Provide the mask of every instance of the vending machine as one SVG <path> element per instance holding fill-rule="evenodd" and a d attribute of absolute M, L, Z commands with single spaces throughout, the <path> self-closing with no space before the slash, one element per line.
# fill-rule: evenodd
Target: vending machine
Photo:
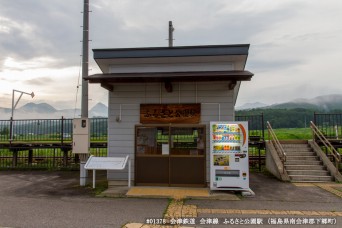
<path fill-rule="evenodd" d="M 254 192 L 249 187 L 249 169 L 248 146 L 248 122 L 210 122 L 210 190 L 236 190 L 244 192 L 247 195 L 254 195 Z"/>

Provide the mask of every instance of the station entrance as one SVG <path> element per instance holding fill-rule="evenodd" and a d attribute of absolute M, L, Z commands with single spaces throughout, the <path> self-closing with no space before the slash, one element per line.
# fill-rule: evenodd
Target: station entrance
<path fill-rule="evenodd" d="M 206 143 L 205 125 L 180 125 L 137 125 L 135 128 L 135 185 L 140 186 L 177 186 L 202 187 L 206 186 Z"/>

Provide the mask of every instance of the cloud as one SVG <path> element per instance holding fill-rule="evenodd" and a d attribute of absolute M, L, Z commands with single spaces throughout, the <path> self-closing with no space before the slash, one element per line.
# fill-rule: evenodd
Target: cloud
<path fill-rule="evenodd" d="M 54 82 L 54 80 L 53 80 L 49 77 L 39 77 L 41 78 L 36 78 L 24 81 L 25 84 L 30 85 L 35 85 L 39 86 L 48 85 Z"/>
<path fill-rule="evenodd" d="M 175 28 L 174 37 L 174 45 L 199 45 L 251 43 L 246 69 L 256 74 L 251 81 L 242 83 L 237 103 L 244 100 L 248 102 L 261 101 L 277 102 L 290 96 L 304 97 L 311 93 L 314 97 L 331 90 L 337 92 L 340 79 L 338 74 L 342 50 L 342 46 L 338 45 L 342 39 L 341 19 L 342 1 L 332 0 L 327 3 L 320 0 L 285 0 L 281 1 L 267 0 L 254 1 L 246 0 L 186 0 L 146 0 L 142 1 L 132 0 L 90 0 L 90 48 L 111 48 L 168 46 L 168 21 L 172 20 Z M 0 99 L 8 96 L 13 88 L 33 90 L 37 93 L 36 99 L 60 103 L 74 103 L 76 95 L 76 86 L 79 73 L 82 32 L 82 16 L 83 1 L 35 0 L 17 0 L 15 1 L 0 1 L 0 91 Z M 107 91 L 97 85 L 91 85 L 90 96 L 93 102 L 107 100 Z M 100 71 L 94 61 L 90 50 L 90 75 Z"/>

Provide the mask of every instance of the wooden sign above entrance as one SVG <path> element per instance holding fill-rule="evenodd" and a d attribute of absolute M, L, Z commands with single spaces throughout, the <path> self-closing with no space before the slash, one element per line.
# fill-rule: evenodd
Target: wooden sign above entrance
<path fill-rule="evenodd" d="M 201 108 L 200 104 L 140 104 L 140 123 L 146 124 L 163 123 L 187 123 L 192 124 L 200 122 Z"/>

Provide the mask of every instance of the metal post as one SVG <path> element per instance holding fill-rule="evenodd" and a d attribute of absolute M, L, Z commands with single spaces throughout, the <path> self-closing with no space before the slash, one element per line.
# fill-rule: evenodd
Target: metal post
<path fill-rule="evenodd" d="M 61 135 L 61 144 L 63 147 L 64 139 L 64 118 L 62 115 L 61 121 L 61 125 L 60 129 Z"/>
<path fill-rule="evenodd" d="M 132 159 L 128 158 L 128 186 L 130 189 L 131 185 L 131 160 Z"/>
<path fill-rule="evenodd" d="M 173 34 L 174 28 L 172 24 L 172 21 L 169 21 L 169 40 L 168 38 L 169 43 L 169 47 L 173 47 Z"/>
<path fill-rule="evenodd" d="M 10 117 L 10 137 L 9 142 L 10 140 L 10 145 L 12 145 L 13 133 L 13 117 Z"/>
<path fill-rule="evenodd" d="M 65 148 L 62 149 L 63 153 L 63 166 L 66 167 L 68 166 L 68 150 Z"/>
<path fill-rule="evenodd" d="M 259 171 L 261 171 L 261 158 L 260 147 L 260 143 L 258 146 L 258 156 L 259 160 L 258 158 L 259 162 L 258 160 L 259 166 Z"/>
<path fill-rule="evenodd" d="M 89 58 L 88 60 L 89 50 L 89 0 L 84 0 L 83 21 L 83 36 L 82 57 L 82 92 L 81 113 L 81 117 L 88 117 L 88 81 L 84 78 L 88 76 L 88 64 Z"/>
<path fill-rule="evenodd" d="M 12 100 L 11 117 L 11 124 L 12 126 L 10 136 L 11 134 L 10 141 L 11 143 L 13 139 L 13 123 L 12 125 L 13 119 L 14 111 L 20 100 L 23 94 L 25 94 L 30 95 L 32 98 L 36 95 L 32 92 L 33 93 L 29 93 L 17 90 L 12 90 Z M 14 103 L 14 96 L 15 92 L 19 92 L 20 94 L 20 95 L 15 104 Z"/>
<path fill-rule="evenodd" d="M 31 148 L 28 152 L 28 165 L 32 165 L 33 159 L 33 151 Z"/>
<path fill-rule="evenodd" d="M 12 151 L 13 155 L 12 165 L 13 167 L 17 167 L 18 161 L 18 150 L 16 149 Z"/>
<path fill-rule="evenodd" d="M 264 126 L 264 114 L 262 111 L 261 115 L 262 121 L 261 119 L 262 123 L 262 136 L 263 142 L 265 140 L 264 135 L 264 129 L 265 131 Z"/>
<path fill-rule="evenodd" d="M 95 188 L 96 178 L 96 171 L 97 170 L 93 169 L 93 188 Z"/>
<path fill-rule="evenodd" d="M 86 182 L 86 171 L 84 167 L 86 163 L 84 160 L 83 162 L 81 157 L 80 168 L 80 186 L 85 186 Z"/>
<path fill-rule="evenodd" d="M 83 29 L 82 62 L 82 90 L 81 111 L 81 117 L 84 118 L 88 118 L 88 81 L 84 79 L 88 76 L 89 50 L 89 0 L 84 0 L 83 21 Z M 86 171 L 84 168 L 88 155 L 86 154 L 80 156 L 81 163 L 80 161 L 80 186 L 85 186 L 86 184 Z"/>

